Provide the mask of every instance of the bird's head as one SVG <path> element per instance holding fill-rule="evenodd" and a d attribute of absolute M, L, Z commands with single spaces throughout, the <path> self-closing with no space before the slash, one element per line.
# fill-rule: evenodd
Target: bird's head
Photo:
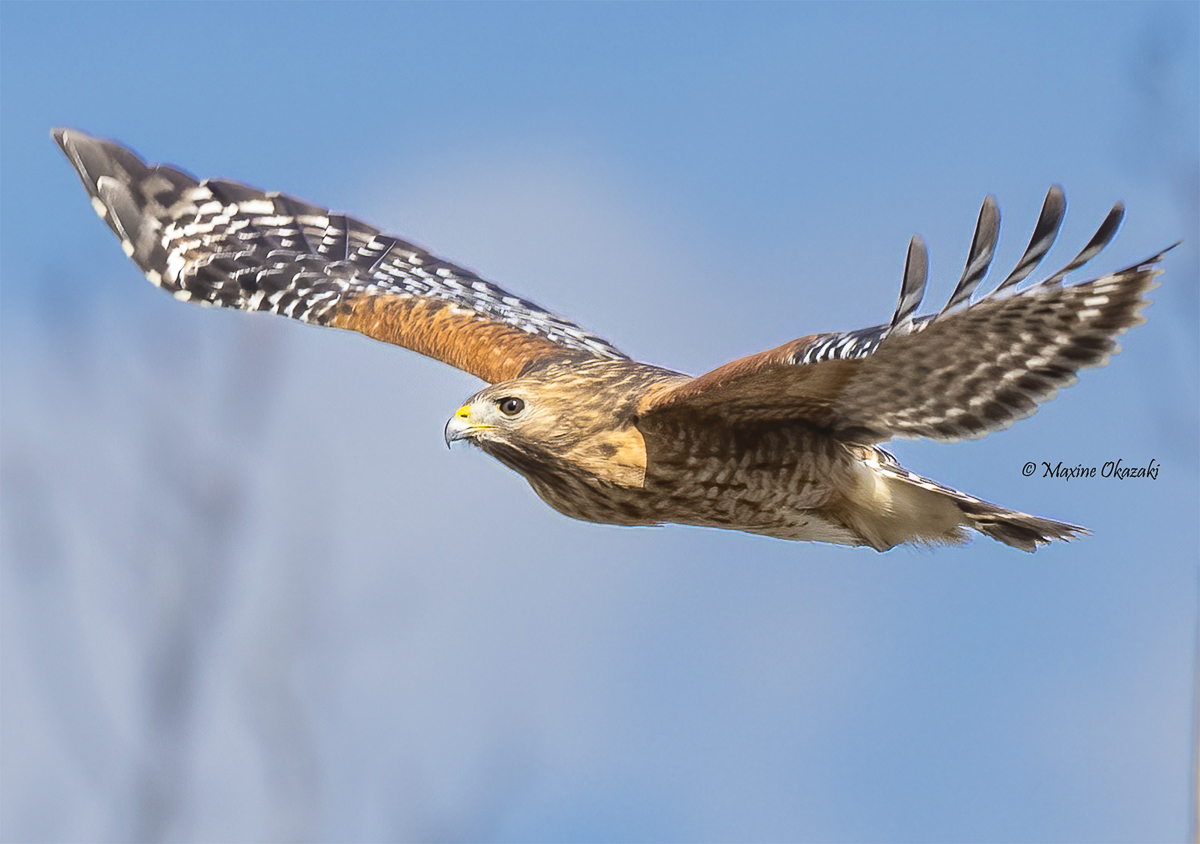
<path fill-rule="evenodd" d="M 519 379 L 490 386 L 468 399 L 445 424 L 446 445 L 465 440 L 493 454 L 512 450 L 531 455 L 549 450 L 559 453 L 570 448 L 584 433 L 582 424 L 590 416 L 567 394 L 560 390 L 547 389 L 546 385 L 530 379 Z"/>
<path fill-rule="evenodd" d="M 448 421 L 445 427 L 446 444 L 466 440 L 528 477 L 549 472 L 570 471 L 590 475 L 607 482 L 640 484 L 645 468 L 645 445 L 631 417 L 637 391 L 629 390 L 629 381 L 608 362 L 605 368 L 594 372 L 586 367 L 550 369 L 531 376 L 498 383 L 481 390 L 465 402 Z"/>
<path fill-rule="evenodd" d="M 506 389 L 499 391 L 504 395 L 489 395 L 497 391 L 489 389 L 477 394 L 466 401 L 447 422 L 445 428 L 445 439 L 447 446 L 462 439 L 480 446 L 489 442 L 508 442 L 521 439 L 521 434 L 531 417 L 538 415 L 539 403 L 527 401 L 528 391 L 505 385 Z"/>

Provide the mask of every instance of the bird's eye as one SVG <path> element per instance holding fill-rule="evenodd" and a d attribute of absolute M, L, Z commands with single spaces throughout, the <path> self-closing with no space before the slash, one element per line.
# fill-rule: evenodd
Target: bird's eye
<path fill-rule="evenodd" d="M 526 405 L 522 399 L 514 397 L 507 397 L 499 400 L 498 405 L 501 412 L 507 416 L 514 416 L 520 413 Z"/>

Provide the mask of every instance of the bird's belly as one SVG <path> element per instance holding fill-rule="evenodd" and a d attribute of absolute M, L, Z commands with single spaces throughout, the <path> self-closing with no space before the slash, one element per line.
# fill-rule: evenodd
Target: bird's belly
<path fill-rule="evenodd" d="M 837 497 L 824 478 L 795 471 L 795 467 L 782 466 L 760 471 L 741 472 L 730 478 L 704 471 L 673 475 L 669 478 L 647 479 L 648 507 L 656 513 L 658 521 L 738 530 L 785 539 L 822 541 L 840 544 L 856 544 L 860 541 L 854 533 L 832 518 L 828 504 Z"/>
<path fill-rule="evenodd" d="M 678 439 L 652 452 L 642 486 L 623 487 L 573 475 L 542 477 L 527 476 L 534 489 L 550 506 L 575 519 L 621 525 L 643 525 L 673 523 L 738 530 L 780 538 L 857 545 L 862 539 L 837 518 L 837 502 L 841 500 L 839 481 L 851 473 L 849 456 L 841 445 L 807 431 L 769 431 L 746 446 L 742 443 L 699 443 Z"/>

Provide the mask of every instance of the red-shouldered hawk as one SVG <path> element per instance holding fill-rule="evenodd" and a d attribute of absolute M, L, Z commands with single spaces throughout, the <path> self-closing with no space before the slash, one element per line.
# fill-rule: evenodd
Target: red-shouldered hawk
<path fill-rule="evenodd" d="M 1050 188 L 1031 240 L 1016 269 L 987 295 L 971 301 L 990 264 L 999 232 L 999 210 L 990 195 L 983 203 L 964 272 L 947 305 L 935 315 L 915 316 L 925 289 L 927 256 L 919 236 L 910 243 L 898 305 L 890 323 L 850 332 L 811 335 L 694 377 L 632 360 L 604 339 L 466 270 L 343 214 L 233 182 L 197 179 L 169 166 L 148 166 L 128 148 L 61 128 L 52 134 L 78 172 L 97 212 L 119 237 L 124 250 L 153 283 L 187 302 L 275 313 L 316 324 L 348 329 L 431 356 L 491 382 L 449 418 L 444 439 L 471 442 L 524 476 L 542 499 L 568 517 L 623 526 L 674 523 L 733 529 L 781 538 L 870 546 L 881 552 L 901 543 L 959 543 L 971 528 L 1024 551 L 1087 532 L 1083 528 L 1002 508 L 910 473 L 876 444 L 897 436 L 954 441 L 1005 428 L 1075 381 L 1077 369 L 1105 365 L 1120 332 L 1137 323 L 1165 251 L 1117 272 L 1065 288 L 1061 280 L 1107 246 L 1123 218 L 1118 202 L 1083 251 L 1064 268 L 1039 283 L 1017 288 L 1042 260 L 1058 233 L 1066 207 L 1061 188 Z"/>

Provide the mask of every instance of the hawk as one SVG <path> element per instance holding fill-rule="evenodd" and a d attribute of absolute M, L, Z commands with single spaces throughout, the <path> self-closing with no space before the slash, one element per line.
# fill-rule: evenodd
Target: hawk
<path fill-rule="evenodd" d="M 927 252 L 919 236 L 910 242 L 897 308 L 889 323 L 855 331 L 811 335 L 732 362 L 697 377 L 633 360 L 606 340 L 462 268 L 344 214 L 234 182 L 195 178 L 173 167 L 148 165 L 127 147 L 72 130 L 56 129 L 52 134 L 83 181 L 93 206 L 150 281 L 185 302 L 279 314 L 313 324 L 347 329 L 433 357 L 490 382 L 449 417 L 444 440 L 470 442 L 522 475 L 546 504 L 575 519 L 620 525 L 686 524 L 886 550 L 900 544 L 961 544 L 972 529 L 1023 551 L 1088 532 L 1084 528 L 999 507 L 908 471 L 878 445 L 892 438 L 976 439 L 1032 414 L 1086 367 L 1102 366 L 1117 349 L 1115 337 L 1139 322 L 1165 251 L 1111 274 L 1066 287 L 1062 279 L 1094 257 L 1113 237 L 1124 214 L 1117 203 L 1086 247 L 1059 272 L 1022 287 L 1055 240 L 1065 212 L 1064 192 L 1055 185 L 1047 194 L 1031 240 L 1016 268 L 987 295 L 974 296 L 989 267 L 999 235 L 999 209 L 990 195 L 983 202 L 963 274 L 944 308 L 918 317 L 927 277 Z"/>

